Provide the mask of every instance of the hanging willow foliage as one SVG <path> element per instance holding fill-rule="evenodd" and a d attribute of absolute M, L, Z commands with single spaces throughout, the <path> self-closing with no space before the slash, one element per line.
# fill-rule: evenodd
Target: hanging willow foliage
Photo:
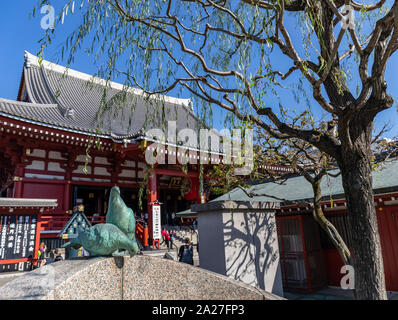
<path fill-rule="evenodd" d="M 231 127 L 259 127 L 272 138 L 285 140 L 296 139 L 312 145 L 322 152 L 335 159 L 340 169 L 346 196 L 350 225 L 353 230 L 354 260 L 358 297 L 365 299 L 386 299 L 380 244 L 374 207 L 371 177 L 371 145 L 374 119 L 378 113 L 392 107 L 394 99 L 387 91 L 385 76 L 388 61 L 398 49 L 398 1 L 389 0 L 369 1 L 363 4 L 350 0 L 136 0 L 83 0 L 78 11 L 74 0 L 63 0 L 64 5 L 55 25 L 65 23 L 72 12 L 81 16 L 81 23 L 65 41 L 62 52 L 67 54 L 67 64 L 73 63 L 77 50 L 86 50 L 98 67 L 96 76 L 109 80 L 123 78 L 126 85 L 140 88 L 145 95 L 166 94 L 194 96 L 196 112 L 209 125 L 220 116 Z M 290 106 L 285 106 L 283 96 L 292 91 L 297 104 L 298 114 L 305 112 L 317 119 L 316 127 L 308 123 L 300 126 Z M 58 26 L 53 30 L 49 29 L 41 41 L 41 55 L 50 43 Z M 105 93 L 102 109 L 115 108 L 114 104 L 107 102 Z M 332 131 L 321 123 L 334 123 Z M 49 0 L 40 0 L 37 5 L 51 4 Z"/>

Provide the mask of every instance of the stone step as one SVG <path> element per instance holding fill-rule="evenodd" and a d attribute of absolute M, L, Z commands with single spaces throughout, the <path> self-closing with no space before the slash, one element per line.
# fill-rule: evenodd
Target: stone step
<path fill-rule="evenodd" d="M 28 273 L 29 272 L 3 272 L 5 273 L 0 273 L 0 287 L 13 280 Z"/>

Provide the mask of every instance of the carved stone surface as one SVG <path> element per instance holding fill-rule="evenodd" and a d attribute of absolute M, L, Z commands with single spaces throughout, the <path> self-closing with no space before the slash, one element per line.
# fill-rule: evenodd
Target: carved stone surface
<path fill-rule="evenodd" d="M 116 266 L 114 258 L 82 258 L 60 261 L 43 267 L 19 277 L 0 288 L 0 300 L 23 300 L 27 299 L 42 300 L 141 300 L 230 300 L 278 300 L 283 298 L 277 296 L 221 275 L 183 263 L 177 262 L 172 260 L 140 255 L 130 258 L 125 256 L 122 268 Z"/>

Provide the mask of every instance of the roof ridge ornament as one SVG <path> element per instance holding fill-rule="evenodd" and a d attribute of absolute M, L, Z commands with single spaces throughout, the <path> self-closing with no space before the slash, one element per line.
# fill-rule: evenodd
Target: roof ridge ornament
<path fill-rule="evenodd" d="M 69 107 L 66 111 L 64 116 L 70 119 L 75 120 L 76 113 L 74 109 L 70 108 Z"/>
<path fill-rule="evenodd" d="M 31 66 L 32 61 L 31 58 L 31 54 L 29 52 L 25 51 L 24 58 L 24 65 L 26 68 L 30 68 Z"/>

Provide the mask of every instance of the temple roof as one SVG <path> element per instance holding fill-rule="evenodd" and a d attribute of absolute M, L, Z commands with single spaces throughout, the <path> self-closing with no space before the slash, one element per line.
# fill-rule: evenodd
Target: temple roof
<path fill-rule="evenodd" d="M 15 101 L 0 99 L 0 114 L 26 121 L 48 126 L 90 134 L 98 133 L 118 141 L 143 137 L 148 130 L 154 128 L 162 129 L 167 135 L 167 121 L 177 121 L 177 131 L 186 128 L 190 128 L 198 132 L 200 121 L 193 112 L 191 100 L 187 99 L 181 99 L 165 96 L 158 96 L 144 97 L 143 92 L 135 88 L 127 87 L 114 82 L 110 82 L 46 61 L 39 62 L 38 57 L 26 52 L 23 73 L 22 93 L 20 97 L 26 102 Z M 105 109 L 100 107 L 105 100 L 109 106 Z"/>
<path fill-rule="evenodd" d="M 296 176 L 288 179 L 282 183 L 268 182 L 254 185 L 247 189 L 247 193 L 252 193 L 258 196 L 250 197 L 238 187 L 225 194 L 209 202 L 226 201 L 230 200 L 235 201 L 249 201 L 272 202 L 280 202 L 282 206 L 288 205 L 292 202 L 305 200 L 312 201 L 313 197 L 313 192 L 311 184 L 302 176 Z M 384 161 L 379 168 L 372 172 L 372 179 L 374 194 L 380 194 L 398 191 L 397 174 L 398 176 L 398 159 Z M 341 175 L 335 177 L 328 175 L 323 178 L 321 184 L 321 188 L 323 196 L 323 200 L 328 200 L 332 197 L 335 199 L 341 199 L 345 198 Z M 197 213 L 189 210 L 177 213 L 178 216 L 187 217 L 194 217 Z M 337 174 L 338 170 L 334 170 L 330 173 Z"/>
<path fill-rule="evenodd" d="M 0 207 L 3 208 L 53 208 L 57 207 L 57 200 L 55 199 L 37 199 L 17 198 L 0 198 Z"/>
<path fill-rule="evenodd" d="M 246 191 L 256 194 L 260 194 L 263 196 L 257 196 L 250 198 L 241 190 L 238 188 L 231 191 L 214 200 L 215 201 L 225 200 L 244 201 L 278 201 L 275 199 L 284 199 L 290 201 L 295 201 L 313 199 L 313 192 L 311 184 L 302 176 L 298 176 L 287 179 L 284 183 L 277 183 L 271 182 L 258 184 L 251 187 Z M 395 159 L 383 162 L 379 168 L 372 172 L 373 182 L 373 189 L 376 195 L 381 190 L 397 189 L 398 160 Z M 327 199 L 331 196 L 343 198 L 344 192 L 341 175 L 335 177 L 328 175 L 323 178 L 321 184 L 321 189 L 324 197 Z M 339 170 L 334 170 L 330 172 L 336 174 Z"/>

